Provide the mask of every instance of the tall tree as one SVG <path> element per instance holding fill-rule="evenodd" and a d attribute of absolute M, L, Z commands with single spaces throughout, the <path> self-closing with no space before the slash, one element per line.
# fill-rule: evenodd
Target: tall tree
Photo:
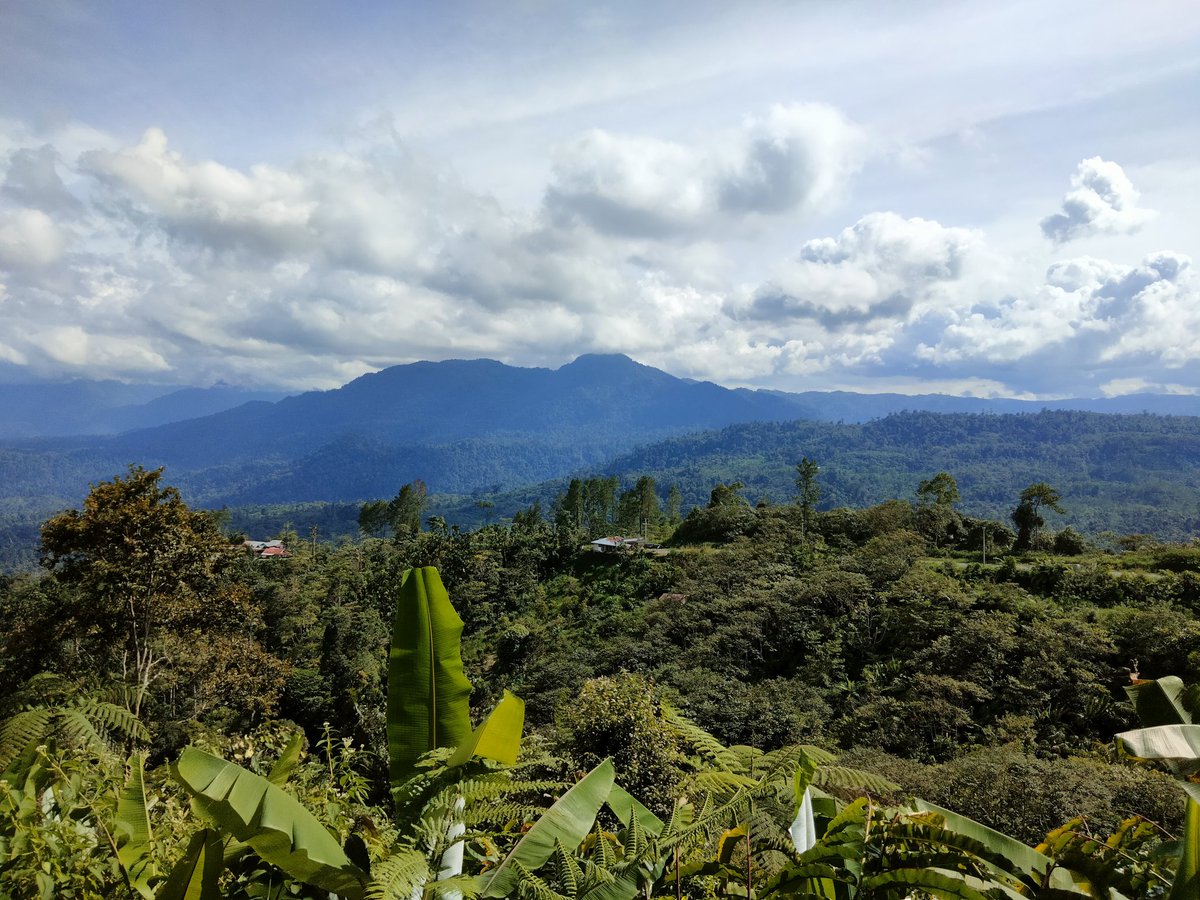
<path fill-rule="evenodd" d="M 672 525 L 676 525 L 680 521 L 682 501 L 682 494 L 678 485 L 673 483 L 668 492 L 667 501 L 666 515 L 668 522 Z"/>
<path fill-rule="evenodd" d="M 960 501 L 960 495 L 956 480 L 948 473 L 943 471 L 938 473 L 931 478 L 920 482 L 916 492 L 919 504 L 924 505 L 952 506 Z"/>
<path fill-rule="evenodd" d="M 1011 517 L 1018 530 L 1016 549 L 1026 549 L 1033 546 L 1045 522 L 1040 510 L 1049 509 L 1060 514 L 1064 513 L 1059 492 L 1045 482 L 1038 482 L 1030 485 L 1021 492 L 1018 505 L 1012 512 Z"/>
<path fill-rule="evenodd" d="M 255 639 L 255 628 L 262 623 L 245 590 L 224 577 L 236 554 L 208 512 L 189 509 L 175 488 L 160 484 L 162 472 L 131 465 L 125 476 L 93 485 L 81 511 L 69 510 L 47 521 L 41 530 L 40 561 L 59 581 L 75 588 L 72 631 L 77 639 L 89 644 L 98 673 L 121 672 L 128 708 L 139 715 L 153 687 L 171 687 L 191 705 L 182 718 L 229 701 L 230 691 L 259 707 L 260 713 L 272 705 L 283 680 L 279 662 L 267 657 Z"/>
<path fill-rule="evenodd" d="M 805 456 L 796 466 L 797 476 L 795 481 L 797 489 L 797 502 L 801 511 L 801 524 L 802 536 L 806 541 L 811 527 L 816 506 L 821 497 L 821 488 L 817 481 L 820 469 L 816 461 Z"/>

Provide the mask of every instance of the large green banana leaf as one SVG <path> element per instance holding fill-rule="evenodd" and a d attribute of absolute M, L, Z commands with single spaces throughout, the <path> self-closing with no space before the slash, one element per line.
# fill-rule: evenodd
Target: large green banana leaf
<path fill-rule="evenodd" d="M 986 862 L 994 868 L 1017 877 L 1031 878 L 1038 883 L 1042 883 L 1048 870 L 1050 873 L 1049 887 L 1063 891 L 1082 892 L 1068 871 L 1057 866 L 1051 858 L 1013 838 L 972 819 L 926 801 L 918 799 L 913 802 L 914 808 L 923 813 L 934 813 L 943 819 L 945 829 L 976 841 L 983 845 L 989 853 Z"/>
<path fill-rule="evenodd" d="M 508 765 L 515 765 L 519 754 L 523 729 L 525 704 L 520 698 L 505 690 L 502 698 L 485 720 L 474 730 L 469 739 L 458 745 L 447 765 L 451 767 L 461 766 L 474 757 L 486 758 Z"/>
<path fill-rule="evenodd" d="M 1127 686 L 1125 690 L 1137 713 L 1142 724 L 1147 727 L 1177 724 L 1192 724 L 1191 703 L 1193 698 L 1181 679 L 1175 676 L 1167 676 L 1154 680 L 1138 680 Z"/>
<path fill-rule="evenodd" d="M 426 567 L 408 570 L 403 576 L 399 593 L 388 666 L 387 727 L 391 779 L 394 789 L 414 775 L 416 761 L 424 754 L 435 748 L 461 745 L 471 739 L 469 708 L 470 683 L 464 675 L 460 651 L 463 622 L 453 608 L 436 568 Z"/>
<path fill-rule="evenodd" d="M 214 829 L 204 829 L 193 836 L 183 857 L 175 866 L 166 880 L 160 887 L 155 895 L 156 900 L 220 900 L 219 878 L 224 866 L 222 856 L 222 839 Z"/>
<path fill-rule="evenodd" d="M 1168 900 L 1194 900 L 1200 896 L 1200 804 L 1189 797 L 1187 801 L 1184 830 L 1181 842 L 1182 850 L 1173 881 Z"/>
<path fill-rule="evenodd" d="M 367 876 L 352 863 L 334 838 L 300 802 L 266 779 L 227 761 L 188 746 L 173 768 L 174 777 L 191 795 L 197 811 L 240 841 L 245 841 L 263 860 L 276 866 L 296 880 L 333 892 L 348 900 L 361 900 Z"/>
<path fill-rule="evenodd" d="M 153 835 L 144 788 L 144 757 L 135 754 L 130 760 L 130 778 L 118 799 L 115 822 L 118 861 L 125 872 L 131 887 L 148 900 L 155 895 L 149 884 L 158 874 L 153 861 Z"/>
<path fill-rule="evenodd" d="M 1200 800 L 1200 786 L 1188 781 L 1188 777 L 1200 771 L 1200 725 L 1178 725 L 1163 725 L 1131 731 L 1117 735 L 1118 744 L 1126 754 L 1138 760 L 1163 762 L 1179 777 L 1185 779 L 1183 785 L 1189 794 Z"/>
<path fill-rule="evenodd" d="M 590 831 L 598 813 L 611 794 L 615 774 L 612 762 L 606 759 L 563 795 L 543 814 L 498 866 L 481 876 L 479 895 L 488 898 L 508 897 L 515 894 L 521 878 L 521 867 L 531 873 L 544 864 L 554 852 L 557 842 L 568 848 L 575 848 Z"/>

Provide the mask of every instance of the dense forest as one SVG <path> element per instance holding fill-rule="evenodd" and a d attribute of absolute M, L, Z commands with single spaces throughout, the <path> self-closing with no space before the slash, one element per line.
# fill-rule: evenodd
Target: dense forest
<path fill-rule="evenodd" d="M 38 532 L 42 570 L 0 579 L 0 884 L 11 897 L 505 896 L 626 900 L 639 896 L 1045 896 L 1155 897 L 1196 877 L 1197 858 L 1180 853 L 1179 838 L 1200 839 L 1191 783 L 1172 779 L 1200 762 L 1174 758 L 1166 770 L 1132 762 L 1167 752 L 1139 723 L 1188 730 L 1197 698 L 1181 685 L 1200 682 L 1200 548 L 1140 534 L 1109 535 L 1101 545 L 1050 521 L 1078 499 L 1046 481 L 1021 486 L 1002 520 L 963 514 L 963 485 L 949 472 L 928 471 L 908 498 L 826 510 L 829 475 L 812 457 L 793 458 L 788 502 L 750 504 L 743 484 L 717 482 L 686 516 L 680 489 L 664 492 L 652 477 L 575 479 L 548 505 L 533 504 L 504 523 L 463 530 L 427 508 L 421 484 L 357 510 L 367 537 L 335 544 L 292 532 L 281 535 L 290 555 L 259 557 L 209 513 L 189 508 L 158 472 L 138 468 L 94 486 L 82 507 L 49 518 Z M 586 542 L 611 532 L 644 533 L 658 549 L 595 553 Z"/>
<path fill-rule="evenodd" d="M 261 537 L 290 527 L 306 537 L 315 529 L 323 538 L 355 537 L 358 503 L 392 495 L 402 483 L 428 478 L 428 512 L 467 529 L 504 521 L 538 501 L 546 510 L 569 483 L 569 473 L 616 477 L 624 488 L 649 475 L 662 487 L 678 486 L 683 510 L 705 504 L 714 481 L 737 479 L 751 500 L 785 501 L 792 495 L 793 465 L 803 455 L 821 461 L 824 509 L 871 506 L 895 497 L 910 497 L 929 471 L 952 470 L 962 490 L 961 509 L 981 518 L 1006 519 L 1016 494 L 1031 482 L 1048 481 L 1071 499 L 1062 522 L 1085 534 L 1153 532 L 1164 540 L 1185 540 L 1200 532 L 1200 418 L 1049 411 L 1022 415 L 900 413 L 859 425 L 808 421 L 746 423 L 647 444 L 604 462 L 599 439 L 588 449 L 546 453 L 546 440 L 460 441 L 451 448 L 412 446 L 401 452 L 373 440 L 344 438 L 300 459 L 260 459 L 196 472 L 172 466 L 168 474 L 191 504 L 224 510 L 236 529 Z M 68 451 L 32 447 L 0 451 L 0 571 L 35 568 L 38 523 L 58 509 L 76 503 L 88 484 L 118 470 L 123 463 L 80 446 Z M 537 481 L 555 470 L 564 476 Z"/>

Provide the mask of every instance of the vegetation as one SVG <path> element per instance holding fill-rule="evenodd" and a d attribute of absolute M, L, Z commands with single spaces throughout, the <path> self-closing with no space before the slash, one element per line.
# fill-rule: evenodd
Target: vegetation
<path fill-rule="evenodd" d="M 1019 529 L 958 512 L 967 491 L 948 470 L 925 475 L 912 495 L 861 508 L 813 509 L 829 470 L 815 456 L 796 502 L 750 505 L 739 482 L 711 484 L 707 503 L 675 525 L 661 511 L 662 480 L 578 479 L 547 507 L 532 503 L 509 523 L 465 531 L 436 516 L 338 546 L 288 535 L 291 558 L 257 558 L 151 471 L 137 468 L 95 486 L 82 507 L 50 518 L 40 532 L 44 573 L 4 577 L 0 587 L 0 882 L 12 897 L 413 896 L 626 900 L 639 896 L 840 897 L 954 896 L 1191 896 L 1198 876 L 1192 841 L 1200 832 L 1190 776 L 1200 765 L 1191 723 L 1200 671 L 1200 549 L 1137 535 L 1096 546 L 1043 522 L 1022 551 Z M 669 554 L 592 554 L 586 539 L 633 525 L 670 544 Z M 1071 493 L 1039 483 L 1013 493 L 1008 508 L 1074 508 Z M 1130 760 L 1167 760 L 1167 775 Z"/>

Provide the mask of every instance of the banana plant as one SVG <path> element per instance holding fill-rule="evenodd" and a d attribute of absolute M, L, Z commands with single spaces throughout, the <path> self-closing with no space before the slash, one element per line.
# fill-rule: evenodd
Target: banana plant
<path fill-rule="evenodd" d="M 1155 680 L 1140 679 L 1127 686 L 1126 691 L 1145 728 L 1117 735 L 1118 748 L 1127 756 L 1137 761 L 1162 763 L 1179 780 L 1186 794 L 1185 820 L 1180 852 L 1168 900 L 1193 900 L 1200 897 L 1200 785 L 1200 725 L 1193 724 L 1200 710 L 1200 690 L 1195 685 L 1188 687 L 1177 677 L 1169 676 Z"/>

